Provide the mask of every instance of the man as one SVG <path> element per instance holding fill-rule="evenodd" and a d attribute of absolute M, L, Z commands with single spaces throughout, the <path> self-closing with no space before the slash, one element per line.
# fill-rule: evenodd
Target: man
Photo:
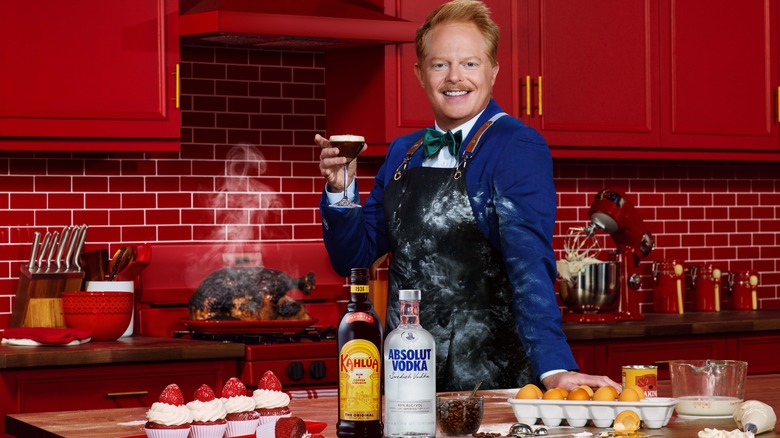
<path fill-rule="evenodd" d="M 340 209 L 328 207 L 339 199 L 344 186 L 343 160 L 321 135 L 314 139 L 322 147 L 320 170 L 329 183 L 321 201 L 324 240 L 336 272 L 346 276 L 351 267 L 366 267 L 388 250 L 390 254 L 387 330 L 399 324 L 399 311 L 396 304 L 399 288 L 422 289 L 421 322 L 437 341 L 437 391 L 467 390 L 482 380 L 482 389 L 518 387 L 530 382 L 541 382 L 545 387 L 620 386 L 606 377 L 580 374 L 561 327 L 561 318 L 552 286 L 556 275 L 552 239 L 556 205 L 550 152 L 542 136 L 516 119 L 503 113 L 490 95 L 499 69 L 496 57 L 499 31 L 484 4 L 475 0 L 454 0 L 433 11 L 415 35 L 418 60 L 414 70 L 434 111 L 435 127 L 393 140 L 370 195 L 362 209 Z M 354 161 L 349 167 L 350 191 L 357 194 Z"/>

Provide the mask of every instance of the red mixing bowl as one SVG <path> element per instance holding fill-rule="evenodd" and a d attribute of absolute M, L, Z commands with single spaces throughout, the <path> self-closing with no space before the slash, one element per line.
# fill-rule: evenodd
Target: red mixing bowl
<path fill-rule="evenodd" d="M 125 332 L 132 317 L 134 293 L 130 292 L 90 292 L 81 291 L 77 292 L 61 292 L 64 323 L 69 328 L 91 330 L 93 341 L 112 341 L 117 339 Z"/>

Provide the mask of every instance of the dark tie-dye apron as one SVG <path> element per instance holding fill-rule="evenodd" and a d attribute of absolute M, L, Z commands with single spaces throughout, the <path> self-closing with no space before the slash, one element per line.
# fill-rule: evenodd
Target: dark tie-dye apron
<path fill-rule="evenodd" d="M 420 307 L 422 325 L 436 338 L 436 363 L 437 391 L 459 391 L 472 389 L 478 381 L 482 381 L 481 389 L 516 388 L 532 381 L 530 365 L 516 331 L 512 307 L 512 291 L 501 255 L 486 239 L 479 228 L 468 200 L 465 178 L 454 178 L 456 169 L 417 167 L 405 171 L 389 183 L 384 194 L 384 208 L 392 254 L 389 279 L 387 330 L 391 330 L 399 324 L 398 289 L 419 289 L 423 292 Z"/>

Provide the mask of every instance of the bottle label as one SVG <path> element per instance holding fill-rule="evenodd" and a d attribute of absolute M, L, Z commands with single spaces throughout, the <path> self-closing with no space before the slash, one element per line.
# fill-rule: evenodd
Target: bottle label
<path fill-rule="evenodd" d="M 369 293 L 369 285 L 353 284 L 351 285 L 350 286 L 350 292 L 353 293 Z"/>
<path fill-rule="evenodd" d="M 355 312 L 346 315 L 344 320 L 348 324 L 359 322 L 363 322 L 371 324 L 375 323 L 374 322 L 374 317 L 370 313 L 362 312 Z"/>
<path fill-rule="evenodd" d="M 390 371 L 395 372 L 409 373 L 409 375 L 400 378 L 425 378 L 429 377 L 428 373 L 432 357 L 432 349 L 390 349 L 388 352 L 388 360 L 390 367 Z M 394 378 L 392 374 L 390 378 Z"/>
<path fill-rule="evenodd" d="M 380 366 L 381 356 L 377 346 L 372 342 L 362 339 L 354 339 L 344 344 L 339 355 L 339 419 L 350 421 L 368 421 L 381 420 L 381 385 L 382 375 Z"/>

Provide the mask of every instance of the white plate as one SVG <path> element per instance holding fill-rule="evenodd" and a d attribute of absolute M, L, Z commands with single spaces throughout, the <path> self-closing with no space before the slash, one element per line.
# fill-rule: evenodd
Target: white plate
<path fill-rule="evenodd" d="M 551 422 L 550 426 L 556 426 L 565 419 L 572 427 L 584 427 L 589 420 L 597 427 L 603 428 L 611 426 L 613 421 L 617 414 L 625 410 L 631 410 L 637 413 L 647 428 L 657 429 L 666 425 L 671 417 L 678 400 L 673 398 L 654 397 L 635 402 L 624 402 L 576 401 L 508 398 L 518 422 L 533 424 L 540 418 Z"/>

